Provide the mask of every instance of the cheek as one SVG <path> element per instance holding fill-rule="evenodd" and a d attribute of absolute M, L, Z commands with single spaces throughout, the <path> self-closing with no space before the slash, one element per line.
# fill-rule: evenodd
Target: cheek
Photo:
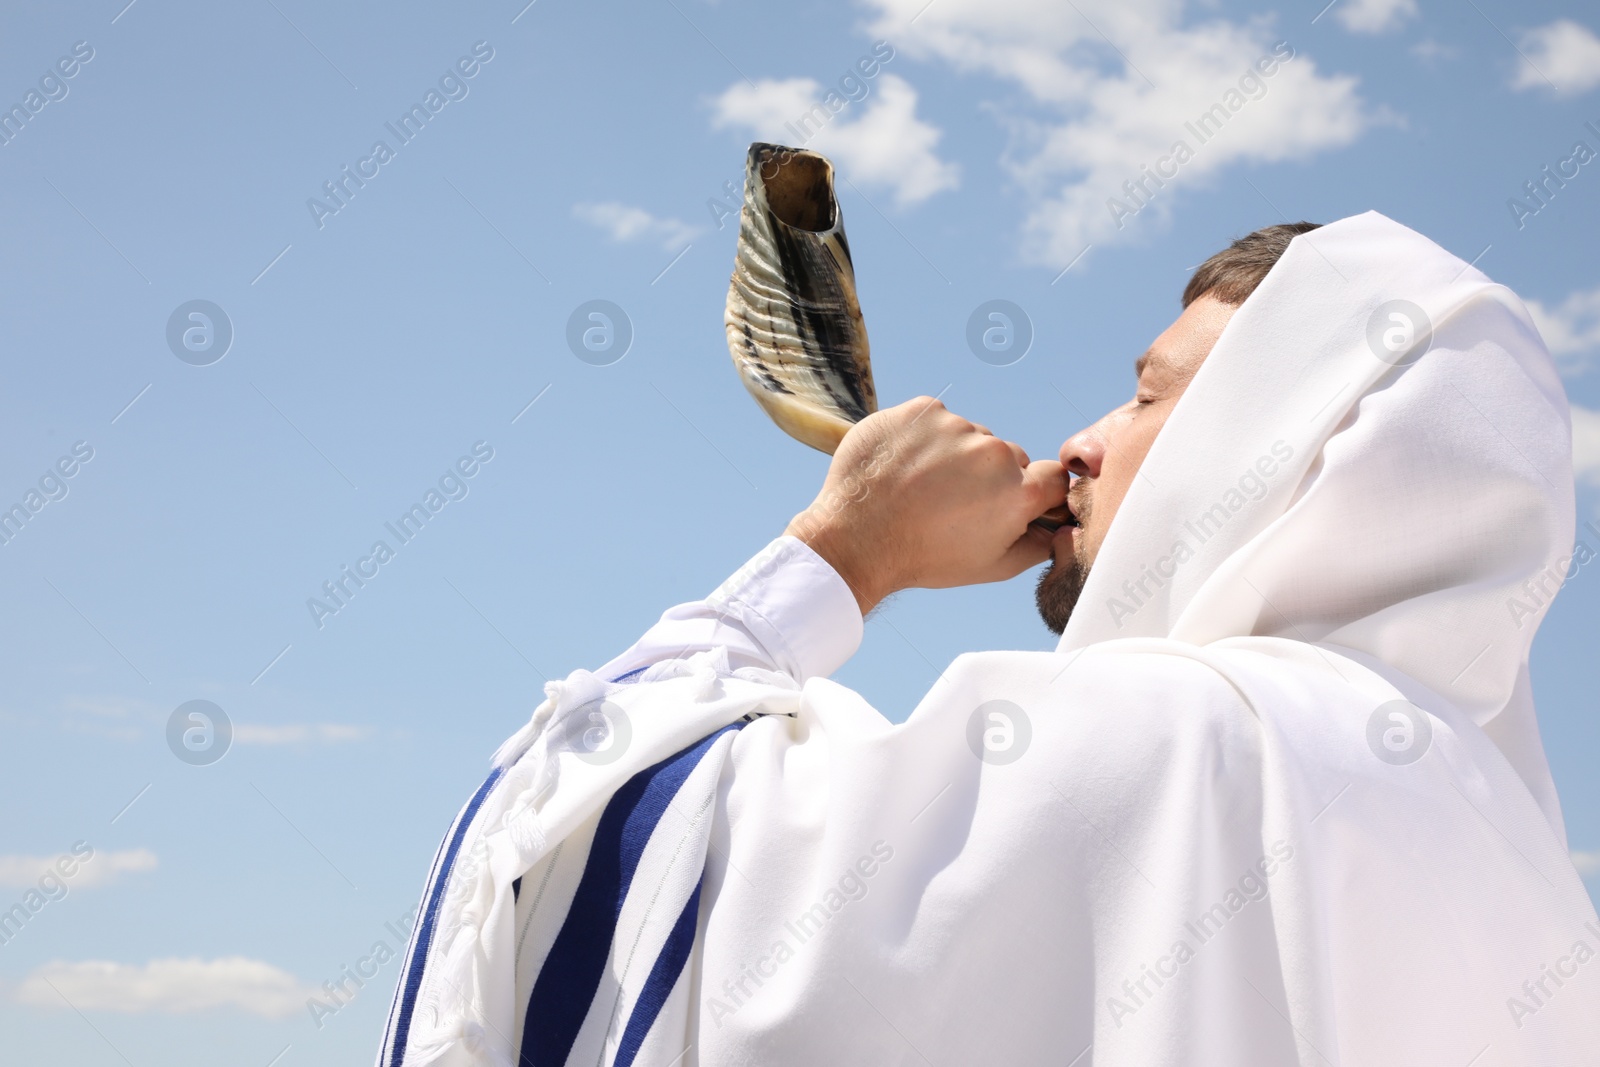
<path fill-rule="evenodd" d="M 1117 442 L 1120 462 L 1132 467 L 1135 472 L 1141 467 L 1169 416 L 1175 401 L 1164 400 L 1146 406 L 1131 419 Z"/>
<path fill-rule="evenodd" d="M 1163 403 L 1146 406 L 1117 425 L 1108 429 L 1101 473 L 1095 496 L 1093 519 L 1101 537 L 1136 478 L 1170 411 L 1170 404 Z"/>

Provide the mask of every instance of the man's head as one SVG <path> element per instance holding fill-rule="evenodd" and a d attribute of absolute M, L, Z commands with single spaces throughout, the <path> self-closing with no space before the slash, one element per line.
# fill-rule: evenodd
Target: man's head
<path fill-rule="evenodd" d="M 1063 526 L 1052 543 L 1052 564 L 1041 574 L 1036 591 L 1037 607 L 1046 625 L 1055 633 L 1063 632 L 1115 514 L 1162 427 L 1230 319 L 1275 264 L 1295 236 L 1316 228 L 1317 224 L 1304 222 L 1267 227 L 1241 238 L 1203 263 L 1191 278 L 1182 295 L 1183 312 L 1136 361 L 1137 384 L 1134 397 L 1063 443 L 1059 458 L 1073 479 L 1067 502 L 1079 526 Z"/>

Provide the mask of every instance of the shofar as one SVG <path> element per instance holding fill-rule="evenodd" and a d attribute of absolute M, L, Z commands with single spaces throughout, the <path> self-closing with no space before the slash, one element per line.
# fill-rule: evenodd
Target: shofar
<path fill-rule="evenodd" d="M 826 158 L 814 152 L 757 142 L 749 148 L 735 267 L 726 303 L 725 324 L 730 352 L 745 386 L 779 427 L 802 442 L 831 455 L 851 426 L 877 409 L 866 333 L 856 295 L 853 267 L 833 184 L 833 168 Z"/>
<path fill-rule="evenodd" d="M 734 269 L 726 302 L 725 325 L 730 353 L 746 388 L 779 427 L 798 440 L 831 455 L 852 426 L 878 409 L 867 337 L 857 298 L 852 260 L 833 184 L 833 167 L 824 156 L 810 151 L 757 142 L 747 152 L 745 192 Z M 1051 530 L 1074 520 L 1063 505 L 1033 521 Z"/>

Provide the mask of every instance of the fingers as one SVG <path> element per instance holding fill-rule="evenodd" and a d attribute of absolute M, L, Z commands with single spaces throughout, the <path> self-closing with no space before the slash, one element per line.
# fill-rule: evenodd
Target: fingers
<path fill-rule="evenodd" d="M 1035 525 L 1029 525 L 1023 535 L 1010 546 L 996 566 L 1000 573 L 996 580 L 1007 580 L 1051 558 L 1051 545 L 1053 534 Z"/>
<path fill-rule="evenodd" d="M 938 397 L 920 396 L 904 403 L 891 410 L 901 409 L 910 415 L 908 423 L 914 423 L 926 417 L 942 413 L 951 416 L 950 422 L 958 427 L 962 424 L 981 435 L 994 436 L 993 432 L 988 426 L 967 420 L 948 409 Z"/>
<path fill-rule="evenodd" d="M 1056 460 L 1039 460 L 1026 465 L 1023 474 L 1024 487 L 1030 494 L 1037 494 L 1029 499 L 1031 503 L 1037 505 L 1036 515 L 1066 502 L 1068 487 L 1067 470 Z"/>

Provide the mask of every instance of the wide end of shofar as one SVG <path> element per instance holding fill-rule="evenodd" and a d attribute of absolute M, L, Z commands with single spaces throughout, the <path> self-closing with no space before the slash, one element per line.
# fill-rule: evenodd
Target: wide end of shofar
<path fill-rule="evenodd" d="M 877 409 L 867 337 L 856 295 L 853 267 L 833 184 L 833 168 L 826 158 L 815 152 L 756 142 L 749 149 L 735 267 L 726 303 L 725 322 L 730 354 L 747 389 L 780 428 L 802 442 L 831 455 L 851 426 Z"/>

